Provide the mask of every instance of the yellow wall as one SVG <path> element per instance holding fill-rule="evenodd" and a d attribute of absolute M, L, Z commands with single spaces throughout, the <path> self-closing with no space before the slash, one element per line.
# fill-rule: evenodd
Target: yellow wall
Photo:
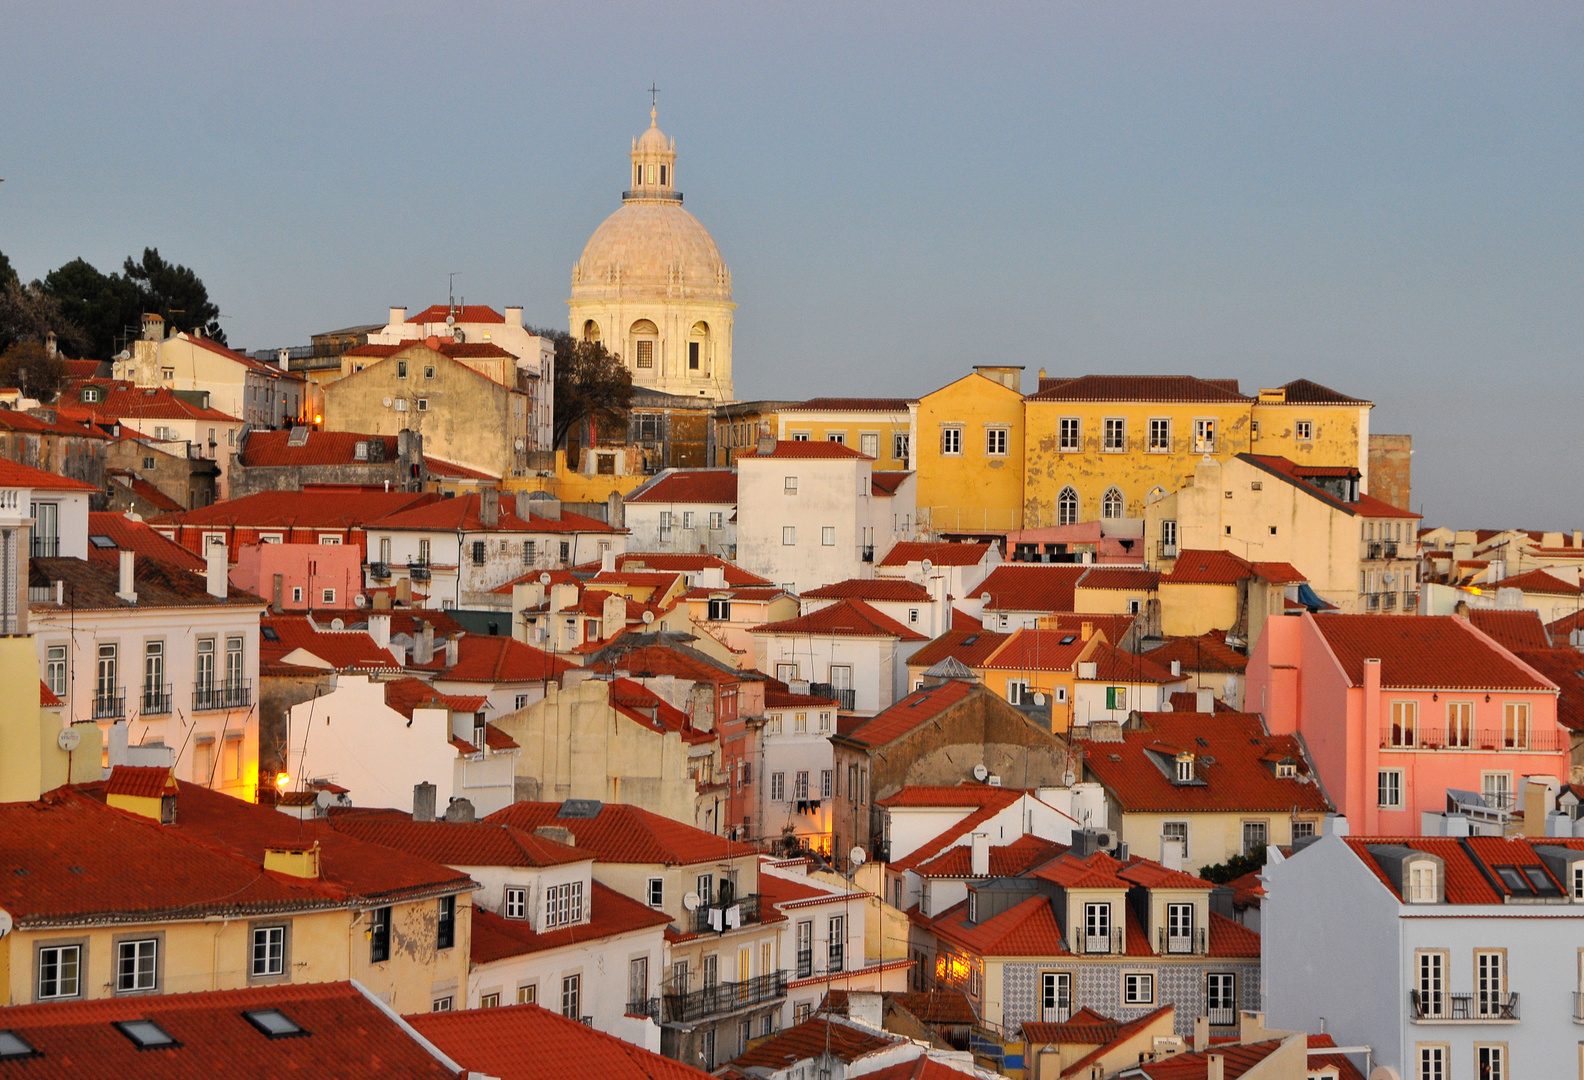
<path fill-rule="evenodd" d="M 1051 712 L 1051 730 L 1061 735 L 1071 728 L 1075 680 L 1075 670 L 1041 670 L 1037 671 L 996 666 L 996 654 L 992 654 L 985 666 L 977 671 L 986 687 L 1002 698 L 1007 699 L 1007 681 L 1028 681 L 1031 691 L 1047 694 Z M 1087 646 L 1078 654 L 1080 660 L 1088 657 L 1099 643 L 1105 641 L 1105 635 L 1097 630 Z M 1055 690 L 1063 687 L 1066 701 L 1057 703 Z M 1010 639 L 1001 649 L 1005 649 L 1013 643 Z"/>
<path fill-rule="evenodd" d="M 1112 813 L 1113 819 L 1120 819 L 1121 839 L 1128 843 L 1131 853 L 1147 859 L 1160 859 L 1162 824 L 1167 821 L 1188 821 L 1189 849 L 1183 868 L 1195 874 L 1205 866 L 1223 863 L 1229 858 L 1242 853 L 1242 826 L 1245 821 L 1262 821 L 1266 823 L 1269 842 L 1280 845 L 1290 845 L 1292 820 L 1287 812 L 1264 813 L 1256 812 L 1211 814 Z M 1322 831 L 1322 814 L 1303 814 L 1301 818 L 1315 823 L 1316 836 Z"/>
<path fill-rule="evenodd" d="M 1130 602 L 1137 602 L 1141 614 L 1148 610 L 1148 603 L 1157 598 L 1158 592 L 1150 590 L 1088 589 L 1080 587 L 1075 589 L 1075 612 L 1086 614 L 1128 614 Z"/>
<path fill-rule="evenodd" d="M 1258 434 L 1251 439 L 1250 453 L 1284 457 L 1302 465 L 1323 466 L 1352 466 L 1367 474 L 1368 464 L 1368 404 L 1344 405 L 1285 404 L 1269 397 L 1271 392 L 1261 391 L 1261 400 L 1253 406 L 1252 415 L 1258 426 Z M 1298 425 L 1301 420 L 1311 423 L 1310 440 L 1298 440 Z"/>
<path fill-rule="evenodd" d="M 784 410 L 775 417 L 781 439 L 788 440 L 806 433 L 811 441 L 828 441 L 831 435 L 841 435 L 845 445 L 854 450 L 862 450 L 861 436 L 867 434 L 878 435 L 878 452 L 873 467 L 876 471 L 907 471 L 908 459 L 895 457 L 895 434 L 910 435 L 910 418 L 906 413 L 813 411 Z"/>
<path fill-rule="evenodd" d="M 1019 392 L 976 372 L 921 398 L 916 410 L 914 459 L 917 476 L 917 501 L 921 521 L 935 532 L 1006 530 L 1021 528 L 1024 480 L 1024 402 Z M 1005 457 L 988 455 L 987 430 L 992 427 L 1008 428 L 1008 448 Z M 943 455 L 943 428 L 958 425 L 963 430 L 961 456 Z"/>
<path fill-rule="evenodd" d="M 87 782 L 100 779 L 101 733 L 96 724 L 76 725 L 81 742 L 77 750 L 70 754 L 60 749 L 57 740 L 63 727 L 61 714 L 39 707 L 37 694 L 13 693 L 0 700 L 0 802 L 29 801 L 68 782 Z M 31 636 L 0 637 L 0 686 L 26 688 L 39 684 L 38 648 Z"/>
<path fill-rule="evenodd" d="M 1176 584 L 1162 580 L 1160 587 L 1161 613 L 1161 632 L 1167 636 L 1198 636 L 1216 629 L 1230 629 L 1235 625 L 1238 612 L 1237 585 L 1201 584 Z"/>

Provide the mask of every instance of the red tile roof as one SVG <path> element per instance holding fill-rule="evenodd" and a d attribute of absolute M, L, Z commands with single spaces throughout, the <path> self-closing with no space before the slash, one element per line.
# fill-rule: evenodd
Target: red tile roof
<path fill-rule="evenodd" d="M 57 412 L 64 418 L 90 420 L 97 423 L 151 419 L 187 420 L 234 424 L 241 424 L 241 420 L 219 410 L 196 405 L 165 387 L 139 387 L 127 380 L 90 379 L 64 387 Z M 95 402 L 82 401 L 82 389 L 87 386 L 100 388 L 102 400 Z"/>
<path fill-rule="evenodd" d="M 1284 384 L 1285 402 L 1291 404 L 1369 404 L 1367 400 L 1354 398 L 1307 379 L 1297 379 Z"/>
<path fill-rule="evenodd" d="M 142 767 L 119 765 L 112 768 L 110 777 L 105 783 L 106 794 L 123 795 L 132 797 L 155 798 L 177 794 L 177 785 L 168 767 Z"/>
<path fill-rule="evenodd" d="M 925 992 L 886 992 L 883 1000 L 900 1006 L 924 1023 L 957 1026 L 979 1024 L 979 1018 L 968 996 L 960 991 L 938 989 Z M 848 1008 L 848 991 L 834 989 L 827 992 L 819 1011 L 830 1011 L 845 1014 Z"/>
<path fill-rule="evenodd" d="M 301 376 L 283 370 L 276 364 L 262 362 L 230 349 L 207 337 L 198 334 L 176 333 L 170 340 L 182 340 L 240 365 L 259 374 L 274 378 L 302 381 Z"/>
<path fill-rule="evenodd" d="M 1252 400 L 1237 392 L 1235 382 L 1228 380 L 1207 380 L 1190 376 L 1155 376 L 1087 375 L 1058 381 L 1053 379 L 1042 380 L 1040 391 L 1029 397 L 1030 401 L 1116 401 L 1246 403 Z"/>
<path fill-rule="evenodd" d="M 97 493 L 100 489 L 91 484 L 6 459 L 0 459 L 0 487 L 31 488 L 37 490 Z"/>
<path fill-rule="evenodd" d="M 106 475 L 113 478 L 132 492 L 136 497 L 149 504 L 152 509 L 160 513 L 176 512 L 183 509 L 182 504 L 169 496 L 149 482 L 127 470 L 115 469 L 106 469 Z"/>
<path fill-rule="evenodd" d="M 1548 649 L 1551 643 L 1537 611 L 1526 609 L 1499 610 L 1495 609 L 1469 609 L 1469 621 L 1478 629 L 1507 649 L 1513 651 L 1524 649 Z"/>
<path fill-rule="evenodd" d="M 482 708 L 486 699 L 481 696 L 448 695 L 437 692 L 432 686 L 415 678 L 408 677 L 394 680 L 383 684 L 384 696 L 387 706 L 411 719 L 418 708 L 442 708 L 454 712 L 473 713 Z"/>
<path fill-rule="evenodd" d="M 1092 566 L 1078 580 L 1077 587 L 1088 589 L 1139 591 L 1156 591 L 1161 576 L 1158 572 L 1136 568 L 1122 567 Z"/>
<path fill-rule="evenodd" d="M 564 803 L 524 802 L 513 804 L 489 816 L 486 821 L 511 825 L 530 832 L 541 826 L 565 827 L 572 832 L 576 849 L 589 852 L 600 862 L 645 864 L 692 865 L 751 855 L 755 851 L 750 845 L 738 843 L 632 805 L 601 803 L 594 817 L 560 817 Z"/>
<path fill-rule="evenodd" d="M 1584 654 L 1573 648 L 1515 650 L 1516 656 L 1559 686 L 1560 690 L 1557 709 L 1558 721 L 1567 730 L 1584 733 Z"/>
<path fill-rule="evenodd" d="M 520 519 L 509 501 L 501 501 L 498 509 L 497 524 L 487 527 L 480 518 L 482 495 L 467 494 L 417 505 L 400 510 L 370 523 L 368 527 L 386 530 L 558 533 L 615 533 L 620 531 L 599 520 L 564 511 L 560 520 L 545 518 L 531 513 L 527 521 Z"/>
<path fill-rule="evenodd" d="M 1536 852 L 1530 839 L 1520 836 L 1455 838 L 1433 837 L 1346 837 L 1345 841 L 1367 868 L 1375 874 L 1389 891 L 1401 898 L 1393 888 L 1384 870 L 1369 851 L 1371 847 L 1404 848 L 1436 855 L 1443 860 L 1445 900 L 1448 904 L 1503 904 L 1510 895 L 1519 900 L 1534 900 L 1533 892 L 1516 892 L 1491 869 L 1497 866 L 1539 868 L 1542 880 L 1549 881 L 1564 897 L 1570 893 L 1566 883 L 1556 882 Z M 1584 840 L 1569 838 L 1545 838 L 1544 842 L 1584 851 Z"/>
<path fill-rule="evenodd" d="M 1572 632 L 1576 629 L 1584 628 L 1584 610 L 1580 610 L 1546 625 L 1546 630 L 1551 640 L 1559 646 L 1567 643 Z"/>
<path fill-rule="evenodd" d="M 105 431 L 87 422 L 58 418 L 52 421 L 43 416 L 0 407 L 0 429 L 31 434 L 52 434 L 108 442 L 111 438 Z"/>
<path fill-rule="evenodd" d="M 395 344 L 366 344 L 347 351 L 342 355 L 354 357 L 389 357 L 412 348 L 425 348 L 456 360 L 474 358 L 506 358 L 515 360 L 515 355 L 491 342 L 472 342 L 458 343 L 449 339 L 441 338 L 432 345 L 425 339 L 411 339 Z"/>
<path fill-rule="evenodd" d="M 1131 1038 L 1161 1018 L 1174 1016 L 1174 1005 L 1166 1004 L 1125 1023 L 1117 1024 L 1115 1032 L 1105 1043 L 1113 1043 Z M 1061 1076 L 1083 1077 L 1089 1073 L 1089 1067 L 1105 1056 L 1110 1046 L 1099 1044 L 1095 1050 L 1068 1065 L 1062 1072 Z M 1037 1025 L 1041 1027 L 1064 1028 L 1070 1025 Z M 1029 1025 L 1024 1024 L 1025 1037 L 1029 1037 L 1028 1032 Z"/>
<path fill-rule="evenodd" d="M 897 567 L 929 559 L 934 566 L 973 566 L 982 561 L 992 545 L 988 543 L 914 542 L 904 541 L 894 545 L 881 561 L 880 566 Z"/>
<path fill-rule="evenodd" d="M 616 659 L 616 670 L 623 670 L 637 677 L 672 676 L 693 681 L 726 686 L 740 685 L 748 673 L 737 670 L 729 670 L 713 663 L 701 654 L 690 655 L 665 644 L 654 644 L 626 650 Z"/>
<path fill-rule="evenodd" d="M 409 1023 L 469 1073 L 506 1080 L 565 1080 L 571 1074 L 608 1080 L 705 1080 L 709 1074 L 599 1031 L 536 1004 L 495 1008 L 416 1014 L 406 1018 Z"/>
<path fill-rule="evenodd" d="M 966 805 L 970 809 L 968 814 L 891 865 L 898 871 L 914 869 L 955 845 L 980 825 L 990 820 L 1015 803 L 1025 794 L 1018 789 L 977 786 L 960 789 L 923 789 L 943 793 L 934 797 L 949 797 L 950 793 L 958 790 L 971 791 L 975 790 L 985 793 L 972 803 L 961 804 L 945 803 L 926 803 L 913 805 L 935 806 Z M 910 805 L 896 800 L 906 797 L 911 789 L 905 788 L 895 795 L 878 803 L 889 808 Z"/>
<path fill-rule="evenodd" d="M 186 525 L 217 528 L 231 526 L 246 528 L 338 528 L 361 527 L 407 508 L 440 501 L 438 494 L 336 490 L 332 491 L 270 491 L 221 502 L 208 506 L 158 518 L 160 527 Z"/>
<path fill-rule="evenodd" d="M 739 1069 L 759 1068 L 770 1071 L 779 1071 L 801 1061 L 812 1059 L 826 1053 L 841 1061 L 849 1064 L 861 1057 L 898 1044 L 904 1040 L 887 1033 L 877 1032 L 821 1016 L 816 1016 L 776 1035 L 733 1060 L 732 1065 Z"/>
<path fill-rule="evenodd" d="M 866 1080 L 962 1080 L 964 1074 L 962 1070 L 922 1054 L 918 1057 L 863 1074 Z M 912 998 L 926 995 L 907 995 Z"/>
<path fill-rule="evenodd" d="M 298 614 L 265 615 L 260 624 L 274 634 L 273 642 L 266 634 L 260 640 L 260 663 L 282 663 L 286 656 L 300 649 L 323 661 L 337 671 L 389 672 L 400 671 L 400 666 L 391 652 L 381 648 L 367 632 L 356 630 L 328 631 L 318 629 L 307 616 Z"/>
<path fill-rule="evenodd" d="M 1281 585 L 1303 583 L 1309 579 L 1289 563 L 1256 561 L 1250 563 L 1256 575 L 1268 582 Z"/>
<path fill-rule="evenodd" d="M 1362 1073 L 1345 1054 L 1311 1054 L 1307 1057 L 1312 1070 L 1329 1066 L 1338 1069 L 1338 1080 L 1365 1080 Z M 1328 1034 L 1308 1034 L 1307 1044 L 1310 1051 L 1337 1046 L 1334 1039 Z"/>
<path fill-rule="evenodd" d="M 1304 478 L 1332 475 L 1352 475 L 1357 471 L 1351 469 L 1333 470 L 1300 465 L 1282 457 L 1238 453 L 1237 458 L 1284 480 L 1323 502 L 1350 515 L 1368 518 L 1404 518 L 1419 519 L 1420 515 L 1405 509 L 1394 507 L 1378 498 L 1361 492 L 1354 502 L 1342 501 Z"/>
<path fill-rule="evenodd" d="M 1224 639 L 1212 633 L 1196 637 L 1176 637 L 1146 654 L 1149 660 L 1168 670 L 1173 659 L 1180 662 L 1182 670 L 1225 673 L 1242 673 L 1246 671 L 1248 658 L 1225 644 Z"/>
<path fill-rule="evenodd" d="M 912 473 L 901 471 L 874 471 L 871 475 L 871 494 L 876 497 L 894 496 L 903 484 Z"/>
<path fill-rule="evenodd" d="M 420 324 L 446 323 L 448 316 L 454 316 L 457 323 L 496 324 L 504 323 L 504 316 L 487 305 L 462 305 L 456 306 L 435 304 L 409 317 L 406 322 Z"/>
<path fill-rule="evenodd" d="M 1367 658 L 1380 658 L 1382 688 L 1421 689 L 1550 690 L 1550 685 L 1527 670 L 1500 646 L 1487 643 L 1466 621 L 1456 616 L 1404 616 L 1323 614 L 1310 616 L 1341 665 L 1346 678 L 1353 687 L 1363 685 L 1363 661 Z"/>
<path fill-rule="evenodd" d="M 849 599 L 793 619 L 759 625 L 751 630 L 755 634 L 795 634 L 850 637 L 894 637 L 904 641 L 926 641 L 925 637 L 883 614 L 861 600 Z"/>
<path fill-rule="evenodd" d="M 1085 770 L 1103 784 L 1125 813 L 1208 813 L 1302 811 L 1321 813 L 1331 808 L 1295 735 L 1267 735 L 1257 714 L 1219 713 L 1211 723 L 1203 713 L 1143 713 L 1146 729 L 1124 731 L 1121 743 L 1091 744 L 1084 758 Z M 1175 784 L 1175 753 L 1188 752 L 1195 755 L 1195 778 L 1203 783 Z M 1280 779 L 1270 761 L 1273 754 L 1294 761 L 1298 779 Z"/>
<path fill-rule="evenodd" d="M 1068 955 L 1070 951 L 1063 938 L 1049 899 L 1040 893 L 988 919 L 972 925 L 968 924 L 966 900 L 950 909 L 929 925 L 936 935 L 979 956 L 1029 956 L 1046 957 Z"/>
<path fill-rule="evenodd" d="M 926 603 L 932 599 L 930 593 L 923 586 L 909 580 L 897 578 L 870 578 L 866 579 L 851 579 L 819 587 L 801 594 L 804 599 L 833 599 L 854 598 L 870 601 L 915 602 Z"/>
<path fill-rule="evenodd" d="M 1012 877 L 1021 876 L 1066 852 L 1069 846 L 1026 833 L 1007 845 L 989 847 L 989 877 Z M 921 877 L 932 878 L 966 878 L 984 876 L 971 874 L 971 845 L 958 844 L 947 848 L 932 858 L 913 864 L 911 869 Z"/>
<path fill-rule="evenodd" d="M 927 668 L 949 657 L 954 658 L 971 668 L 978 668 L 1012 635 L 978 629 L 977 621 L 973 621 L 973 629 L 953 629 L 935 639 L 911 655 L 908 660 L 909 666 Z"/>
<path fill-rule="evenodd" d="M 537 834 L 501 824 L 485 822 L 419 822 L 404 812 L 332 810 L 329 817 L 331 827 L 337 832 L 438 863 L 458 868 L 468 866 L 544 867 L 568 864 L 593 859 L 593 855 Z"/>
<path fill-rule="evenodd" d="M 471 479 L 476 480 L 499 481 L 500 475 L 475 469 L 429 456 L 425 456 L 423 462 L 432 479 L 439 480 Z"/>
<path fill-rule="evenodd" d="M 52 692 L 44 681 L 40 679 L 40 706 L 46 708 L 56 708 L 64 706 L 65 702 Z"/>
<path fill-rule="evenodd" d="M 457 664 L 446 668 L 446 651 L 437 646 L 434 658 L 429 664 L 409 664 L 413 669 L 434 671 L 437 678 L 446 681 L 489 684 L 532 682 L 556 679 L 576 665 L 511 637 L 465 633 L 457 638 Z"/>
<path fill-rule="evenodd" d="M 1115 1040 L 1124 1025 L 1120 1021 L 1107 1017 L 1088 1006 L 1083 1006 L 1065 1022 L 1025 1022 L 1022 1026 L 1022 1033 L 1028 1041 L 1045 1044 L 1071 1044 L 1103 1046 Z"/>
<path fill-rule="evenodd" d="M 970 591 L 974 597 L 990 596 L 985 609 L 997 611 L 1074 612 L 1075 585 L 1088 568 L 1081 565 L 1004 565 L 999 566 Z"/>
<path fill-rule="evenodd" d="M 795 412 L 800 411 L 848 411 L 907 412 L 916 399 L 902 398 L 863 398 L 819 397 L 786 407 L 783 411 Z"/>
<path fill-rule="evenodd" d="M 1149 1080 L 1203 1080 L 1207 1075 L 1209 1055 L 1214 1054 L 1222 1058 L 1224 1080 L 1236 1080 L 1259 1064 L 1281 1047 L 1280 1039 L 1266 1042 L 1218 1046 L 1203 1052 L 1191 1052 L 1174 1055 L 1158 1062 L 1138 1065 L 1138 1070 Z"/>
<path fill-rule="evenodd" d="M 627 497 L 629 503 L 735 504 L 737 500 L 738 477 L 732 468 L 667 471 L 647 482 Z"/>
<path fill-rule="evenodd" d="M 152 559 L 195 572 L 203 572 L 206 568 L 205 560 L 163 536 L 144 522 L 133 520 L 120 512 L 90 512 L 88 529 L 89 537 L 108 537 L 114 546 L 104 547 L 90 540 L 88 554 L 90 561 L 119 564 L 120 551 L 133 551 L 139 559 Z"/>
<path fill-rule="evenodd" d="M 1505 578 L 1493 584 L 1495 588 L 1516 588 L 1528 593 L 1544 595 L 1581 596 L 1581 589 L 1579 585 L 1569 583 L 1559 579 L 1543 570 L 1535 570 Z"/>
<path fill-rule="evenodd" d="M 959 681 L 951 681 L 938 686 L 915 691 L 847 733 L 850 737 L 873 747 L 884 746 L 925 724 L 962 701 L 975 689 L 973 685 Z"/>
<path fill-rule="evenodd" d="M 751 447 L 739 456 L 741 460 L 752 460 L 758 458 L 793 459 L 847 459 L 874 460 L 868 456 L 841 443 L 808 440 L 804 441 L 776 441 L 774 450 L 768 454 L 759 453 L 757 448 Z"/>
<path fill-rule="evenodd" d="M 526 920 L 508 919 L 486 909 L 474 907 L 470 958 L 474 966 L 571 945 L 587 945 L 616 935 L 666 926 L 671 922 L 669 915 L 630 898 L 593 880 L 589 900 L 589 921 L 584 924 L 536 933 Z"/>
<path fill-rule="evenodd" d="M 957 785 L 915 785 L 904 787 L 894 794 L 876 801 L 876 805 L 888 808 L 919 808 L 978 807 L 994 805 L 1002 809 L 1025 794 L 1017 789 L 989 787 L 985 785 L 964 783 Z"/>
<path fill-rule="evenodd" d="M 409 1080 L 455 1080 L 456 1074 L 398 1024 L 371 995 L 345 982 L 269 985 L 244 989 L 45 1003 L 0 1009 L 0 1028 L 18 1034 L 39 1055 L 0 1062 L 0 1075 L 37 1080 L 82 1080 L 86 1077 L 116 1077 L 125 1080 L 279 1080 L 283 1077 L 379 1076 Z M 177 1048 L 143 1050 L 113 1024 L 148 1019 L 177 1041 Z M 243 1015 L 252 1010 L 277 1010 L 308 1033 L 303 1038 L 270 1038 Z"/>
<path fill-rule="evenodd" d="M 251 432 L 238 456 L 242 465 L 249 467 L 311 466 L 370 464 L 368 457 L 357 458 L 357 450 L 371 441 L 382 443 L 382 455 L 376 463 L 396 461 L 398 438 L 393 435 L 374 435 L 350 432 L 311 430 L 306 431 L 306 440 L 299 445 L 291 445 L 293 432 L 288 430 Z"/>
<path fill-rule="evenodd" d="M 693 574 L 705 568 L 721 568 L 727 586 L 754 585 L 773 585 L 774 583 L 715 555 L 635 552 L 629 552 L 615 556 L 616 568 L 623 570 L 634 569 L 675 570 Z M 595 563 L 575 568 L 580 571 L 598 571 L 601 564 Z"/>
<path fill-rule="evenodd" d="M 1022 628 L 1013 632 L 996 652 L 982 661 L 982 666 L 987 670 L 1010 671 L 1070 671 L 1090 642 L 1082 638 L 1081 631 L 1068 631 Z"/>
<path fill-rule="evenodd" d="M 1140 683 L 1163 685 L 1180 681 L 1181 677 L 1172 675 L 1168 667 L 1158 664 L 1147 655 L 1125 652 L 1102 641 L 1094 647 L 1087 659 L 1096 664 L 1094 679 L 1103 682 Z"/>
<path fill-rule="evenodd" d="M 1254 576 L 1254 569 L 1250 563 L 1230 552 L 1210 549 L 1183 549 L 1179 553 L 1172 571 L 1163 578 L 1164 582 L 1172 584 L 1212 584 L 1231 585 L 1242 579 Z"/>

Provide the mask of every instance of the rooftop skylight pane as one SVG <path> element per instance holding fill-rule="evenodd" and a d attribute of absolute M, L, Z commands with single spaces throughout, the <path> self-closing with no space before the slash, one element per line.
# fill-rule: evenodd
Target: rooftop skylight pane
<path fill-rule="evenodd" d="M 141 1020 L 120 1021 L 114 1025 L 141 1049 L 150 1049 L 177 1046 L 176 1040 L 153 1021 Z"/>
<path fill-rule="evenodd" d="M 277 1009 L 249 1010 L 243 1013 L 244 1018 L 270 1038 L 280 1038 L 308 1034 L 301 1026 Z"/>
<path fill-rule="evenodd" d="M 19 1036 L 9 1030 L 0 1030 L 0 1060 L 30 1056 L 36 1052 L 34 1048 Z"/>

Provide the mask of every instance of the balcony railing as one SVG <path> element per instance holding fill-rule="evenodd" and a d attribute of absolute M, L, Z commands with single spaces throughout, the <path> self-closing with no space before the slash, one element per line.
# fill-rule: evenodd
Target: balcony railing
<path fill-rule="evenodd" d="M 1207 1008 L 1205 1014 L 1210 1026 L 1221 1027 L 1237 1026 L 1239 1022 L 1239 1016 L 1238 1009 L 1234 1007 L 1219 1007 L 1213 1006 Z"/>
<path fill-rule="evenodd" d="M 836 701 L 840 710 L 851 711 L 855 709 L 855 689 L 838 689 L 830 684 L 810 683 L 810 695 L 832 699 Z"/>
<path fill-rule="evenodd" d="M 1108 934 L 1097 935 L 1085 933 L 1079 940 L 1083 954 L 1119 954 L 1123 951 L 1121 927 L 1113 927 Z"/>
<path fill-rule="evenodd" d="M 246 708 L 251 706 L 251 680 L 244 679 L 211 686 L 196 685 L 193 694 L 193 707 L 195 711 Z"/>
<path fill-rule="evenodd" d="M 1386 559 L 1394 559 L 1398 558 L 1398 554 L 1399 546 L 1397 542 L 1387 541 L 1382 544 L 1383 550 L 1382 557 Z"/>
<path fill-rule="evenodd" d="M 92 720 L 120 719 L 125 716 L 125 694 L 123 688 L 118 687 L 113 689 L 105 688 L 96 690 L 92 699 Z"/>
<path fill-rule="evenodd" d="M 1167 542 L 1163 540 L 1157 542 L 1156 547 L 1157 557 L 1161 559 L 1174 559 L 1178 557 L 1178 545 L 1174 542 Z"/>
<path fill-rule="evenodd" d="M 738 926 L 760 922 L 761 899 L 759 894 L 746 894 L 736 898 L 729 904 L 717 904 L 706 907 L 702 906 L 692 913 L 692 933 L 723 932 L 736 928 L 733 924 L 734 917 Z"/>
<path fill-rule="evenodd" d="M 861 545 L 861 560 L 866 563 L 873 563 L 875 556 L 875 549 L 874 545 Z"/>
<path fill-rule="evenodd" d="M 1041 1021 L 1047 1023 L 1065 1023 L 1070 1019 L 1072 1010 L 1070 1000 L 1060 1000 L 1053 1006 L 1041 1006 Z"/>
<path fill-rule="evenodd" d="M 58 557 L 60 550 L 60 540 L 58 536 L 32 536 L 29 553 L 31 557 Z"/>
<path fill-rule="evenodd" d="M 1489 992 L 1434 992 L 1423 995 L 1417 990 L 1410 990 L 1411 1019 L 1415 1021 L 1477 1023 L 1518 1021 L 1518 993 Z"/>
<path fill-rule="evenodd" d="M 666 191 L 655 188 L 624 189 L 622 196 L 624 200 L 639 199 L 647 199 L 676 202 L 680 205 L 683 201 L 683 193 L 676 191 Z"/>
<path fill-rule="evenodd" d="M 407 565 L 408 573 L 411 580 L 416 581 L 427 581 L 431 580 L 431 575 L 430 564 L 427 562 L 409 562 Z"/>
<path fill-rule="evenodd" d="M 1170 934 L 1165 926 L 1158 929 L 1158 944 L 1157 953 L 1163 955 L 1207 955 L 1207 936 L 1205 928 L 1198 928 L 1186 934 Z"/>
<path fill-rule="evenodd" d="M 1384 549 L 1383 543 L 1375 541 L 1371 541 L 1364 544 L 1364 560 L 1378 560 L 1382 558 Z"/>
<path fill-rule="evenodd" d="M 787 973 L 782 970 L 746 981 L 720 983 L 688 993 L 667 993 L 663 995 L 665 1021 L 675 1023 L 692 1023 L 754 1007 L 784 998 L 787 992 Z"/>
<path fill-rule="evenodd" d="M 1500 729 L 1454 729 L 1450 731 L 1439 725 L 1420 724 L 1417 729 L 1396 730 L 1390 727 L 1383 727 L 1378 744 L 1382 749 L 1471 750 L 1490 752 L 1557 752 L 1568 748 L 1570 735 L 1563 731 L 1526 731 L 1509 733 Z"/>
<path fill-rule="evenodd" d="M 373 562 L 369 564 L 369 572 L 371 579 L 379 581 L 389 580 L 391 576 L 391 572 L 389 564 L 385 562 Z"/>
<path fill-rule="evenodd" d="M 146 684 L 141 691 L 139 709 L 141 715 L 166 715 L 172 711 L 172 688 L 169 683 L 162 686 Z"/>
<path fill-rule="evenodd" d="M 828 963 L 827 972 L 838 973 L 844 971 L 844 957 L 845 953 L 844 946 L 838 942 L 830 945 L 828 952 Z"/>
<path fill-rule="evenodd" d="M 810 977 L 813 973 L 813 955 L 812 950 L 797 950 L 796 969 L 797 977 L 802 978 Z"/>
<path fill-rule="evenodd" d="M 656 997 L 650 997 L 628 1002 L 626 1006 L 626 1016 L 645 1016 L 658 1022 L 660 1018 L 660 999 Z"/>

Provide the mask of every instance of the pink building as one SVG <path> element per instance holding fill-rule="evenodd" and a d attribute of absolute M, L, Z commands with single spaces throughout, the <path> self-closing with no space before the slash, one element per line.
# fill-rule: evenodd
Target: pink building
<path fill-rule="evenodd" d="M 258 596 L 282 610 L 351 609 L 362 591 L 362 551 L 357 545 L 264 543 L 240 546 L 236 553 L 236 562 L 229 574 L 229 585 Z"/>
<path fill-rule="evenodd" d="M 1526 776 L 1551 776 L 1566 784 L 1569 771 L 1569 735 L 1557 723 L 1557 685 L 1459 616 L 1306 614 L 1269 619 L 1249 661 L 1245 709 L 1263 712 L 1272 734 L 1301 733 L 1331 800 L 1349 820 L 1354 835 L 1419 835 L 1422 812 L 1445 812 L 1447 788 L 1477 792 L 1511 810 Z"/>

